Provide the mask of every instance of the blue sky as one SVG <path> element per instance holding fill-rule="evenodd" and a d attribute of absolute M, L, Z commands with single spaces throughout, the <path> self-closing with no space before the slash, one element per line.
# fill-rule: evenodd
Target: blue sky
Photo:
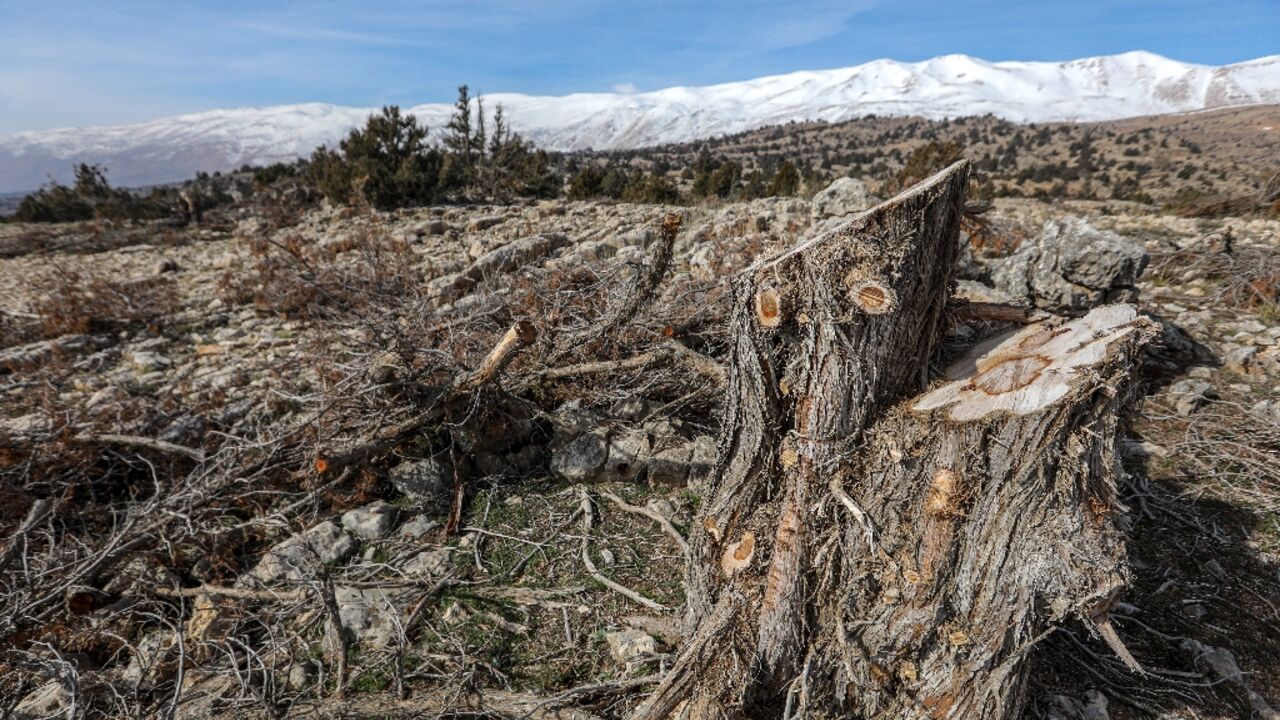
<path fill-rule="evenodd" d="M 1280 53 L 1280 0 L 1100 0 L 1044 2 L 1037 0 L 798 0 L 730 0 L 619 2 L 603 0 L 368 0 L 361 2 L 122 0 L 0 0 L 0 135 L 28 129 L 129 122 L 214 108 L 320 101 L 359 106 L 449 101 L 462 81 L 481 91 L 562 94 L 577 91 L 652 90 L 673 85 L 709 84 L 797 70 L 847 66 L 883 57 L 912 61 L 949 53 L 964 53 L 992 60 L 1058 60 L 1143 49 L 1193 63 L 1220 64 Z"/>

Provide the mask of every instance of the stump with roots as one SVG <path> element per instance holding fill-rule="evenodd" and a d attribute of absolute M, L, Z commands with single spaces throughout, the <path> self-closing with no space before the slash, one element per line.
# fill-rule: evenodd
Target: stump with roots
<path fill-rule="evenodd" d="M 1051 320 L 1029 326 L 971 364 L 968 376 L 919 396 L 943 328 L 969 168 L 963 161 L 839 228 L 751 266 L 735 279 L 730 378 L 717 466 L 699 490 L 704 498 L 691 533 L 687 589 L 687 639 L 671 670 L 633 718 L 1011 718 L 1021 711 L 1029 650 L 1058 623 L 1081 619 L 1133 663 L 1107 621 L 1107 610 L 1127 578 L 1124 538 L 1118 525 L 1116 421 L 1138 350 L 1152 332 L 1131 306 L 1103 307 L 1074 322 Z"/>

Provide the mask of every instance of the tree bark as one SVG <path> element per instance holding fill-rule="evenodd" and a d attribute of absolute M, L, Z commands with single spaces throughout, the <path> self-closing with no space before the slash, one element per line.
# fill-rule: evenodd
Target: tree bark
<path fill-rule="evenodd" d="M 687 589 L 688 641 L 668 676 L 633 718 L 877 717 L 1013 718 L 1020 709 L 1027 651 L 1047 624 L 1074 614 L 1104 625 L 1107 603 L 1126 578 L 1114 487 L 1116 407 L 1137 346 L 1149 332 L 1130 307 L 1106 308 L 1067 326 L 1053 320 L 1034 324 L 972 364 L 973 375 L 904 404 L 899 401 L 923 389 L 939 336 L 955 263 L 968 166 L 963 161 L 833 231 L 754 265 L 736 278 L 728 391 L 717 466 L 700 491 L 704 498 L 691 534 Z"/>

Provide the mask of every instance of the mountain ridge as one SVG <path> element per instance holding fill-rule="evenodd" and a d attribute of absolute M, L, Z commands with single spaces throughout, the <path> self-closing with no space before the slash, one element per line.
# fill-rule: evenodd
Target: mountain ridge
<path fill-rule="evenodd" d="M 988 61 L 961 54 L 945 55 L 914 63 L 883 59 L 845 68 L 809 70 L 705 86 L 679 86 L 641 93 L 575 93 L 558 97 L 499 93 L 484 96 L 489 109 L 503 104 L 514 128 L 539 145 L 551 150 L 626 149 L 718 136 L 793 121 L 841 121 L 869 115 L 911 115 L 934 119 L 989 114 L 1015 122 L 1096 121 L 1266 103 L 1280 103 L 1280 54 L 1219 66 L 1185 63 L 1143 51 L 1058 62 Z M 265 164 L 305 156 L 320 144 L 333 144 L 376 109 L 318 103 L 212 110 L 132 124 L 28 131 L 0 137 L 0 192 L 30 190 L 51 178 L 66 182 L 75 162 L 105 164 L 117 186 L 147 185 L 183 179 L 199 171 L 228 170 L 246 164 Z M 435 132 L 451 114 L 453 105 L 440 103 L 405 108 Z"/>

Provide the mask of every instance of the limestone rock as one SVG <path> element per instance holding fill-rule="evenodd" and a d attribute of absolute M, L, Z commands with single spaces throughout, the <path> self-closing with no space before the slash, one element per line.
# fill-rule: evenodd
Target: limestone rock
<path fill-rule="evenodd" d="M 393 644 L 398 634 L 396 617 L 400 612 L 395 598 L 388 590 L 380 588 L 357 588 L 340 586 L 335 589 L 335 599 L 343 631 L 352 640 L 379 648 L 384 648 Z"/>
<path fill-rule="evenodd" d="M 1143 247 L 1112 232 L 1098 229 L 1081 217 L 1047 221 L 1039 236 L 1023 245 L 1011 256 L 992 262 L 992 279 L 995 286 L 1021 301 L 1058 314 L 1078 315 L 1100 304 L 1135 301 L 1137 296 L 1136 283 L 1149 262 L 1149 255 Z"/>
<path fill-rule="evenodd" d="M 343 527 L 356 536 L 364 539 L 375 540 L 383 537 L 390 533 L 394 526 L 399 514 L 399 508 L 380 500 L 364 507 L 351 510 L 343 514 L 341 520 Z"/>
<path fill-rule="evenodd" d="M 843 176 L 835 180 L 813 198 L 811 209 L 812 217 L 816 220 L 832 217 L 839 217 L 858 213 L 876 205 L 876 200 L 869 192 L 865 184 L 860 180 Z"/>
<path fill-rule="evenodd" d="M 397 534 L 400 538 L 416 540 L 421 538 L 433 530 L 438 527 L 438 523 L 424 515 L 416 515 L 400 527 Z"/>
<path fill-rule="evenodd" d="M 550 465 L 553 473 L 570 482 L 582 482 L 595 479 L 602 469 L 609 456 L 609 443 L 607 434 L 601 430 L 595 430 L 581 435 L 553 453 Z"/>
<path fill-rule="evenodd" d="M 605 637 L 611 657 L 619 663 L 630 663 L 656 652 L 657 648 L 656 641 L 652 636 L 640 630 L 632 628 L 620 630 L 606 633 Z"/>
<path fill-rule="evenodd" d="M 431 500 L 441 497 L 454 486 L 452 465 L 443 458 L 428 458 L 402 463 L 391 470 L 387 479 L 402 493 L 417 500 Z"/>
<path fill-rule="evenodd" d="M 336 524 L 330 521 L 325 521 L 304 532 L 294 536 L 271 548 L 263 557 L 251 573 L 255 579 L 268 583 L 281 580 L 297 581 L 310 577 L 320 564 L 331 565 L 348 559 L 356 550 L 356 542 Z"/>
<path fill-rule="evenodd" d="M 446 547 L 433 550 L 428 550 L 419 553 L 405 563 L 402 569 L 407 574 L 413 576 L 427 578 L 442 576 L 448 570 L 451 553 Z"/>
<path fill-rule="evenodd" d="M 1171 385 L 1167 392 L 1174 405 L 1175 410 L 1178 415 L 1186 417 L 1192 414 L 1206 404 L 1216 396 L 1209 382 L 1197 379 L 1185 379 Z"/>

